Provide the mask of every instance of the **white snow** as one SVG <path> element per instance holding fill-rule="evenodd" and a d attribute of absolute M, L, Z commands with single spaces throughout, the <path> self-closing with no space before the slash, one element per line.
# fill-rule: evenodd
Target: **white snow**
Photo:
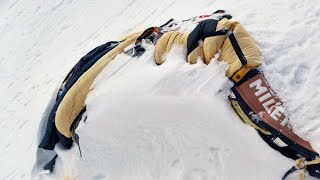
<path fill-rule="evenodd" d="M 9 0 L 0 2 L 0 137 L 0 179 L 61 179 L 68 174 L 73 179 L 263 179 L 279 179 L 293 165 L 293 161 L 284 157 L 272 149 L 260 139 L 253 129 L 241 122 L 226 100 L 228 89 L 232 85 L 224 75 L 225 64 L 213 62 L 207 66 L 200 62 L 195 65 L 185 64 L 185 50 L 177 48 L 168 55 L 166 64 L 159 66 L 154 65 L 152 55 L 153 47 L 148 47 L 148 52 L 138 59 L 120 55 L 106 67 L 96 80 L 87 100 L 88 118 L 78 129 L 83 157 L 79 157 L 78 147 L 74 146 L 70 151 L 55 147 L 59 154 L 54 175 L 31 175 L 38 144 L 37 130 L 46 107 L 57 87 L 74 64 L 91 49 L 110 40 L 117 40 L 123 35 L 152 26 L 162 24 L 171 18 L 186 19 L 197 15 L 211 13 L 218 9 L 228 9 L 235 20 L 241 22 L 257 41 L 264 58 L 263 71 L 272 88 L 277 92 L 289 112 L 290 122 L 295 132 L 311 142 L 312 146 L 320 153 L 320 118 L 320 84 L 318 80 L 320 73 L 319 48 L 320 34 L 317 30 L 320 24 L 320 4 L 316 1 L 282 0 L 251 0 L 243 1 L 233 0 L 189 1 L 179 0 L 149 1 L 145 0 L 89 1 L 57 0 L 44 1 L 18 0 Z M 290 178 L 297 179 L 299 174 L 295 173 Z"/>

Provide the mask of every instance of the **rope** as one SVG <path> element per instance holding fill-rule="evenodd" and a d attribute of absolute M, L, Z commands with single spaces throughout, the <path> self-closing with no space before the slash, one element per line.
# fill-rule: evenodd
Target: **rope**
<path fill-rule="evenodd" d="M 308 165 L 310 165 L 319 164 L 320 162 L 320 157 L 319 157 L 315 158 L 316 159 L 310 161 L 306 161 L 305 158 L 300 158 L 295 161 L 296 164 L 290 169 L 286 172 L 282 179 L 283 180 L 290 174 L 295 171 L 297 170 L 301 170 L 300 177 L 299 179 L 302 180 L 306 179 L 305 178 L 305 171 Z"/>

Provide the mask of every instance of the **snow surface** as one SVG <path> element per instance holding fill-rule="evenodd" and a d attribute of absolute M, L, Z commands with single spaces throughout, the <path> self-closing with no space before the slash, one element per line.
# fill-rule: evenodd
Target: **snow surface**
<path fill-rule="evenodd" d="M 184 58 L 185 50 L 177 48 L 168 55 L 166 64 L 157 67 L 152 60 L 152 47 L 148 47 L 148 52 L 138 59 L 134 59 L 121 55 L 109 64 L 95 82 L 87 100 L 88 118 L 78 129 L 83 157 L 80 159 L 77 146 L 67 151 L 57 147 L 60 156 L 57 160 L 56 173 L 51 175 L 31 174 L 37 150 L 37 134 L 41 118 L 56 88 L 70 69 L 82 56 L 95 47 L 110 40 L 117 40 L 123 35 L 152 26 L 162 24 L 171 18 L 186 19 L 197 15 L 211 13 L 218 9 L 228 9 L 235 19 L 241 22 L 257 41 L 264 58 L 263 70 L 268 81 L 283 101 L 289 112 L 291 124 L 295 132 L 311 142 L 313 147 L 320 153 L 319 127 L 320 85 L 318 79 L 320 75 L 319 48 L 320 34 L 317 30 L 320 24 L 320 3 L 316 0 L 305 1 L 293 0 L 249 0 L 245 1 L 231 0 L 200 0 L 196 1 L 174 0 L 157 1 L 153 0 L 82 1 L 64 0 L 37 1 L 25 0 L 0 1 L 0 112 L 0 179 L 62 179 L 68 174 L 73 179 L 263 179 L 281 179 L 283 173 L 292 166 L 293 162 L 270 148 L 258 136 L 253 129 L 241 122 L 226 100 L 227 90 L 232 84 L 223 76 L 225 64 L 213 62 L 207 66 L 200 62 L 195 65 L 186 64 Z M 293 174 L 291 179 L 297 179 L 299 174 Z"/>

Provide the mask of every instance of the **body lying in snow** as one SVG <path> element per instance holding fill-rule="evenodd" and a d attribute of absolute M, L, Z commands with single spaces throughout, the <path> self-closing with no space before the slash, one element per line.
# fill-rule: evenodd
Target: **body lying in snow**
<path fill-rule="evenodd" d="M 160 65 L 166 61 L 166 55 L 171 49 L 173 45 L 177 45 L 187 49 L 186 61 L 192 64 L 196 63 L 198 59 L 202 60 L 205 64 L 209 64 L 212 59 L 216 56 L 218 61 L 224 61 L 229 64 L 229 68 L 226 73 L 227 77 L 234 82 L 235 86 L 232 89 L 233 94 L 230 98 L 232 105 L 241 118 L 250 125 L 256 128 L 265 141 L 272 147 L 286 156 L 304 163 L 304 166 L 299 166 L 299 168 L 307 168 L 312 176 L 320 177 L 319 156 L 314 150 L 308 142 L 294 134 L 288 125 L 284 108 L 280 100 L 273 92 L 260 71 L 256 69 L 261 65 L 261 54 L 254 40 L 241 24 L 237 22 L 228 20 L 232 17 L 223 11 L 218 11 L 212 15 L 199 16 L 183 21 L 170 20 L 162 26 L 149 28 L 143 32 L 139 32 L 131 34 L 120 41 L 107 43 L 94 49 L 81 59 L 68 75 L 63 84 L 60 91 L 57 96 L 57 100 L 51 111 L 47 124 L 47 128 L 46 133 L 39 147 L 48 150 L 53 150 L 56 143 L 61 142 L 66 148 L 70 148 L 73 141 L 78 140 L 74 133 L 79 117 L 85 109 L 85 100 L 89 92 L 90 87 L 96 77 L 108 63 L 120 53 L 124 52 L 135 57 L 141 56 L 145 51 L 143 46 L 143 42 L 148 41 L 155 45 L 154 58 L 156 64 Z M 188 21 L 197 23 L 197 26 L 190 32 L 182 32 L 178 31 L 181 24 Z M 134 46 L 126 50 L 130 45 Z M 299 158 L 305 157 L 303 161 Z M 52 164 L 52 160 L 48 163 Z M 294 169 L 298 169 L 297 165 Z"/>

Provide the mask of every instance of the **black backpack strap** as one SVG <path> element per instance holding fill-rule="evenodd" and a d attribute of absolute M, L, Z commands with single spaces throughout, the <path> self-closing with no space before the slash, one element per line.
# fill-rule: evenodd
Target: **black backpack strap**
<path fill-rule="evenodd" d="M 84 119 L 84 120 L 85 123 L 87 118 L 86 116 L 83 118 L 83 116 L 86 111 L 86 106 L 85 106 L 78 115 L 72 124 L 70 128 L 70 129 L 72 133 L 72 137 L 73 143 L 74 141 L 77 145 L 79 149 L 80 157 L 82 157 L 82 154 L 80 146 L 80 140 L 79 135 L 75 132 L 81 120 Z"/>
<path fill-rule="evenodd" d="M 218 22 L 218 20 L 211 19 L 207 19 L 199 23 L 188 36 L 187 41 L 187 55 L 189 55 L 192 51 L 198 47 L 198 44 L 199 40 L 204 40 L 206 37 L 215 36 L 217 35 L 216 29 Z M 224 35 L 226 34 L 222 34 L 220 35 Z"/>
<path fill-rule="evenodd" d="M 236 53 L 238 58 L 240 61 L 242 65 L 242 67 L 234 73 L 231 77 L 232 80 L 237 83 L 250 71 L 250 68 L 247 68 L 247 60 L 244 54 L 243 53 L 241 48 L 235 36 L 234 35 L 233 31 L 230 29 L 225 29 L 216 32 L 216 35 L 226 35 L 229 39 L 233 48 Z"/>
<path fill-rule="evenodd" d="M 282 178 L 282 180 L 285 180 L 287 177 L 289 175 L 297 170 L 297 169 L 294 165 L 292 168 L 288 170 Z"/>
<path fill-rule="evenodd" d="M 234 35 L 232 30 L 230 29 L 224 29 L 216 31 L 216 29 L 218 22 L 217 20 L 209 19 L 203 21 L 199 23 L 193 31 L 189 34 L 187 44 L 187 54 L 189 54 L 198 46 L 197 42 L 201 39 L 203 40 L 208 37 L 215 36 L 226 35 L 229 39 L 233 48 L 242 64 L 244 67 L 247 63 L 247 60 L 243 53 L 237 40 Z"/>
<path fill-rule="evenodd" d="M 161 28 L 168 25 L 170 23 L 174 21 L 175 20 L 171 18 L 171 19 L 162 25 L 158 27 L 162 27 Z"/>
<path fill-rule="evenodd" d="M 242 51 L 239 44 L 238 43 L 238 42 L 235 37 L 232 31 L 233 30 L 228 30 L 228 32 L 226 34 L 230 41 L 237 55 L 243 66 L 245 66 L 247 64 L 247 60 Z"/>

